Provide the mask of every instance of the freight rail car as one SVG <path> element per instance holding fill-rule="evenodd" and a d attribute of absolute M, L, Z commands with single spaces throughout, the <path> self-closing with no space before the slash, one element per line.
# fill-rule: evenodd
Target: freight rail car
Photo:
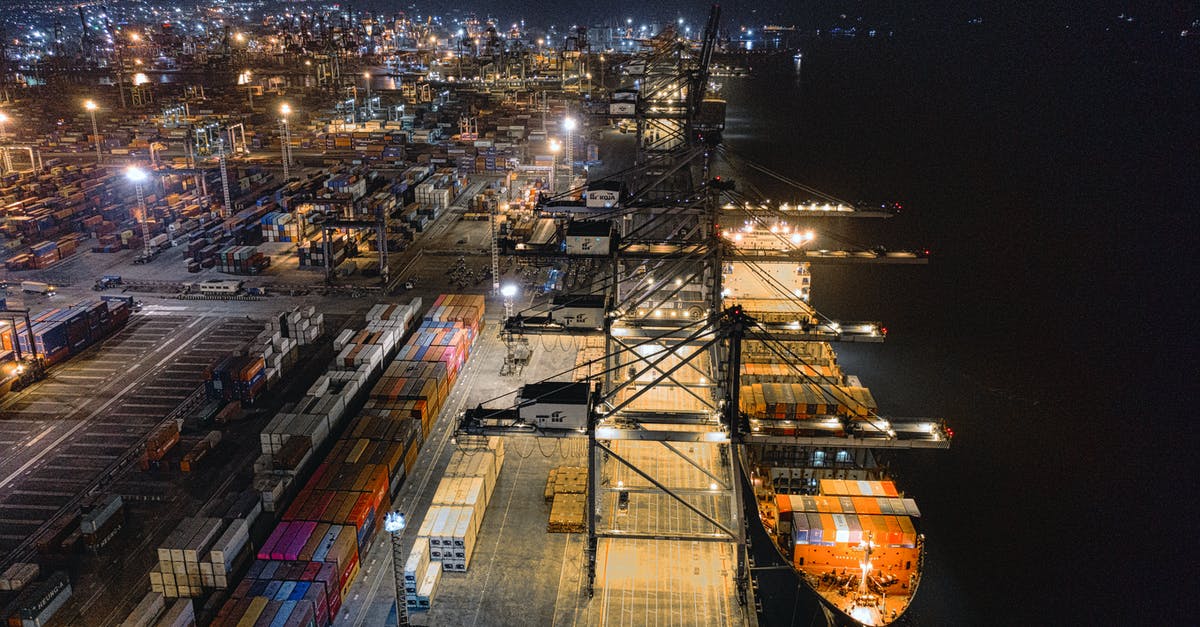
<path fill-rule="evenodd" d="M 132 311 L 132 299 L 127 297 L 106 298 L 84 300 L 65 308 L 51 309 L 30 317 L 28 327 L 24 319 L 16 319 L 14 323 L 0 326 L 0 354 L 13 354 L 13 370 L 22 365 L 15 362 L 15 355 L 18 351 L 25 357 L 33 356 L 40 367 L 49 367 L 64 361 L 108 337 L 125 326 Z M 13 390 L 19 386 L 13 383 Z"/>

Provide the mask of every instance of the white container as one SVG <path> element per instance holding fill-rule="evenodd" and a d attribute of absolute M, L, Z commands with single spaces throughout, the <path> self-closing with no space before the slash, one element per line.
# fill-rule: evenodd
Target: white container
<path fill-rule="evenodd" d="M 404 585 L 406 593 L 416 594 L 420 581 L 427 569 L 430 561 L 428 541 L 417 541 L 410 553 L 405 565 L 403 577 L 404 579 Z"/>
<path fill-rule="evenodd" d="M 214 574 L 222 574 L 228 571 L 233 562 L 246 545 L 249 539 L 248 526 L 244 519 L 235 519 L 213 545 L 208 556 L 214 567 Z"/>
<path fill-rule="evenodd" d="M 191 599 L 179 599 L 172 604 L 166 611 L 161 619 L 156 623 L 157 627 L 186 627 L 197 624 Z"/>
<path fill-rule="evenodd" d="M 448 549 L 453 545 L 447 530 L 450 517 L 453 513 L 453 507 L 437 507 L 435 513 L 432 507 L 426 517 L 434 516 L 429 532 L 430 561 L 439 561 L 447 557 Z"/>
<path fill-rule="evenodd" d="M 432 501 L 433 505 L 459 506 L 471 509 L 474 513 L 475 531 L 477 532 L 486 510 L 487 502 L 484 485 L 485 480 L 481 477 L 444 477 L 439 484 Z"/>
<path fill-rule="evenodd" d="M 425 609 L 429 608 L 431 604 L 432 598 L 440 581 L 442 570 L 440 564 L 430 562 L 421 583 L 418 587 L 418 607 Z"/>

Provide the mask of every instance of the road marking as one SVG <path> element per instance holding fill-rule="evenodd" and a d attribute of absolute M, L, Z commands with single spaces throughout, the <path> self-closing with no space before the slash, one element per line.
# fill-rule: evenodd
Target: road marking
<path fill-rule="evenodd" d="M 25 447 L 30 447 L 34 445 L 43 438 L 54 430 L 54 426 L 49 426 L 38 435 L 27 443 Z"/>

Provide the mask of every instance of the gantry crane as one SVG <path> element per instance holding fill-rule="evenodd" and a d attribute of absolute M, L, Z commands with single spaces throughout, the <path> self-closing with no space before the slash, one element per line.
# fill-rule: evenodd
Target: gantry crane
<path fill-rule="evenodd" d="M 586 265 L 596 270 L 587 291 L 565 294 L 507 317 L 501 329 L 509 334 L 589 334 L 603 337 L 604 354 L 572 369 L 586 384 L 585 418 L 577 424 L 547 424 L 522 411 L 576 382 L 550 378 L 531 396 L 522 392 L 514 407 L 478 407 L 462 414 L 460 434 L 587 438 L 587 539 L 585 561 L 587 591 L 593 593 L 600 545 L 634 541 L 705 543 L 731 552 L 735 595 L 744 604 L 753 596 L 746 548 L 748 507 L 743 495 L 749 484 L 743 457 L 765 447 L 857 451 L 849 457 L 869 464 L 873 450 L 947 447 L 947 435 L 927 419 L 887 419 L 878 415 L 845 381 L 821 381 L 812 375 L 812 349 L 833 342 L 883 342 L 886 332 L 879 322 L 839 322 L 822 315 L 808 303 L 808 294 L 781 279 L 779 268 L 788 269 L 806 285 L 809 264 L 825 260 L 807 248 L 813 237 L 786 220 L 838 217 L 881 218 L 891 213 L 866 211 L 796 211 L 763 201 L 710 174 L 713 160 L 727 156 L 720 144 L 724 118 L 724 103 L 707 95 L 708 71 L 721 11 L 714 5 L 698 50 L 668 31 L 651 41 L 644 55 L 632 63 L 640 86 L 634 114 L 638 128 L 638 152 L 634 167 L 620 174 L 634 193 L 603 209 L 554 201 L 553 213 L 591 224 L 603 243 L 588 252 L 524 252 L 557 263 Z M 768 358 L 793 369 L 792 379 L 816 384 L 834 402 L 854 409 L 854 417 L 831 416 L 793 433 L 782 433 L 752 421 L 741 409 L 742 365 L 747 357 Z M 631 493 L 679 517 L 623 517 L 617 514 Z M 749 280 L 771 296 L 769 305 L 742 297 L 736 289 Z M 872 261 L 924 262 L 928 257 L 880 257 Z M 661 474 L 670 462 L 685 470 Z"/>

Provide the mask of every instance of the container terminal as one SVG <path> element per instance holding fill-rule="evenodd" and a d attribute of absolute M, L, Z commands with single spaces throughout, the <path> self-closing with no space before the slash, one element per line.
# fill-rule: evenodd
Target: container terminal
<path fill-rule="evenodd" d="M 940 419 L 884 417 L 865 384 L 839 368 L 833 343 L 884 341 L 883 323 L 830 320 L 811 305 L 813 264 L 927 263 L 929 252 L 845 248 L 820 232 L 831 221 L 889 218 L 896 207 L 854 204 L 817 192 L 725 149 L 720 78 L 739 75 L 737 43 L 723 39 L 719 6 L 696 29 L 681 23 L 542 31 L 488 20 L 331 10 L 296 13 L 289 3 L 199 5 L 163 12 L 146 5 L 77 7 L 78 25 L 32 26 L 39 7 L 14 21 L 32 33 L 0 44 L 0 243 L 4 265 L 0 327 L 0 608 L 11 625 L 760 624 L 763 576 L 782 571 L 795 576 L 787 603 L 820 624 L 893 623 L 916 597 L 924 544 L 916 504 L 889 477 L 891 451 L 949 446 L 953 433 Z M 802 197 L 770 203 L 729 176 L 747 168 L 794 185 Z"/>

